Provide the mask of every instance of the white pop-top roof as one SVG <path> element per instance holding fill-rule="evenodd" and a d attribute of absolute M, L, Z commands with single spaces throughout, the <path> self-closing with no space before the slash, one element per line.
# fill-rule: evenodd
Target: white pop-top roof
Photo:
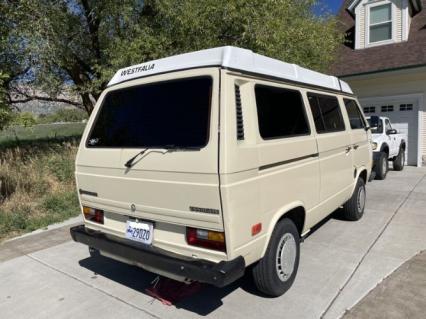
<path fill-rule="evenodd" d="M 307 84 L 345 92 L 348 93 L 353 93 L 351 89 L 347 83 L 333 76 L 327 75 L 304 68 L 294 64 L 290 64 L 254 53 L 250 50 L 230 46 L 226 46 L 177 55 L 140 64 L 121 69 L 115 74 L 108 84 L 109 86 L 129 80 L 156 74 L 192 68 L 203 67 L 217 66 L 259 74 Z"/>

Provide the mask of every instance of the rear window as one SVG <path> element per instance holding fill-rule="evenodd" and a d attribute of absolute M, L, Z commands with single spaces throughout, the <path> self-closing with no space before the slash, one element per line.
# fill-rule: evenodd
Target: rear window
<path fill-rule="evenodd" d="M 260 134 L 263 139 L 271 139 L 289 137 L 310 134 L 310 129 L 306 117 L 305 108 L 301 94 L 299 91 L 260 85 L 255 85 L 255 91 L 259 128 Z"/>
<path fill-rule="evenodd" d="M 320 133 L 336 132 L 345 130 L 345 127 L 343 119 L 338 100 L 335 96 L 323 95 L 311 93 L 308 93 L 308 97 L 314 120 L 317 132 Z"/>
<path fill-rule="evenodd" d="M 207 145 L 209 134 L 209 128 L 212 80 L 209 76 L 153 83 L 112 91 L 106 95 L 88 138 L 87 147 L 137 148 L 154 147 L 197 147 L 201 148 Z"/>
<path fill-rule="evenodd" d="M 381 118 L 377 123 L 376 122 L 377 126 L 373 126 L 373 124 L 370 118 L 367 119 L 367 120 L 371 129 L 372 134 L 382 134 L 383 132 L 383 124 Z"/>

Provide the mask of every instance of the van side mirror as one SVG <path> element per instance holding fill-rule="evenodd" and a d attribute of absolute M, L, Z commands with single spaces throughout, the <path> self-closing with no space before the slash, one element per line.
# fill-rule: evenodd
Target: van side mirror
<path fill-rule="evenodd" d="M 386 134 L 389 135 L 397 134 L 397 130 L 395 129 L 390 129 L 386 131 Z"/>

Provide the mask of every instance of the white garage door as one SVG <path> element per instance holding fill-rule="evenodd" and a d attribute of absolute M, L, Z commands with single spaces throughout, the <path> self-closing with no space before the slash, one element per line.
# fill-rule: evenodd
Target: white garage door
<path fill-rule="evenodd" d="M 393 128 L 397 130 L 399 133 L 403 133 L 407 135 L 406 164 L 411 165 L 417 165 L 418 161 L 418 117 L 418 102 L 415 100 L 397 100 L 391 99 L 387 100 L 381 99 L 378 103 L 376 98 L 370 100 L 366 99 L 360 101 L 363 107 L 364 112 L 366 116 L 374 115 L 388 117 L 391 121 Z"/>

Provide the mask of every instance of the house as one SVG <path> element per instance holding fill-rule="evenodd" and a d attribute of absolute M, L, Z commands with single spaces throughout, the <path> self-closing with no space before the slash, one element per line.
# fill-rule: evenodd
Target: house
<path fill-rule="evenodd" d="M 426 0 L 345 0 L 339 13 L 339 17 L 346 34 L 345 44 L 340 48 L 338 57 L 330 72 L 348 82 L 358 97 L 366 116 L 377 115 L 389 117 L 398 131 L 406 133 L 408 138 L 406 159 L 409 165 L 421 166 L 426 160 Z"/>

